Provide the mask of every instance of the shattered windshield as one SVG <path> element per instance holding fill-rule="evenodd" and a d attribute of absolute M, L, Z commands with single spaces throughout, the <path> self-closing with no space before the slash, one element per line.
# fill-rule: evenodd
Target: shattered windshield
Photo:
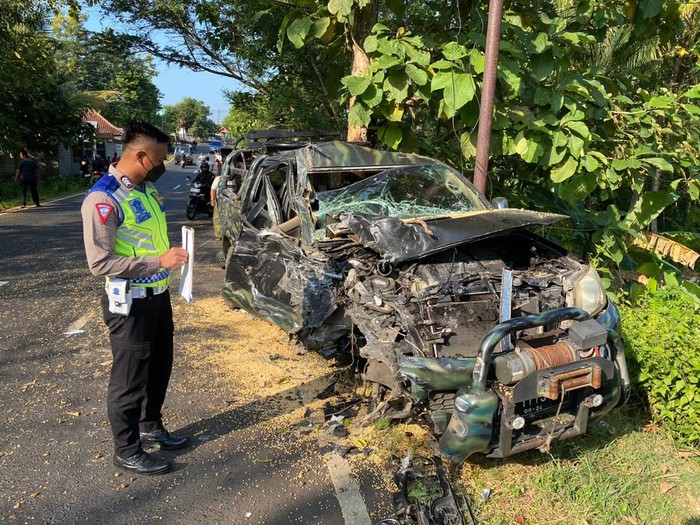
<path fill-rule="evenodd" d="M 465 181 L 447 167 L 440 165 L 421 165 L 389 169 L 363 180 L 337 190 L 316 193 L 319 208 L 317 214 L 318 226 L 323 226 L 326 215 L 344 212 L 352 212 L 391 217 L 404 218 L 434 216 L 485 209 L 484 205 L 475 192 Z"/>

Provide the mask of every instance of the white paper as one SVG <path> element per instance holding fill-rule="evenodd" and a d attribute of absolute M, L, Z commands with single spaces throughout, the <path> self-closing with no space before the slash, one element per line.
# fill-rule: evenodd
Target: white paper
<path fill-rule="evenodd" d="M 189 303 L 193 301 L 192 293 L 194 254 L 194 231 L 191 227 L 182 226 L 182 246 L 188 253 L 188 263 L 182 266 L 179 290 L 179 294 Z"/>

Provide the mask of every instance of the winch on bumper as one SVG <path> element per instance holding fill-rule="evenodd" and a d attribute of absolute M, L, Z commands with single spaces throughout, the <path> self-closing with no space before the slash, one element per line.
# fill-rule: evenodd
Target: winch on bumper
<path fill-rule="evenodd" d="M 475 359 L 428 358 L 405 356 L 400 360 L 400 373 L 410 381 L 414 408 L 429 407 L 442 452 L 456 464 L 476 453 L 482 453 L 489 457 L 502 458 L 530 449 L 547 451 L 551 442 L 584 434 L 589 421 L 599 417 L 626 401 L 629 394 L 629 381 L 623 348 L 619 337 L 613 329 L 617 319 L 617 309 L 610 303 L 607 310 L 594 321 L 586 311 L 576 308 L 564 308 L 504 321 L 493 328 L 484 339 Z M 518 332 L 544 326 L 556 327 L 551 331 L 522 337 L 512 347 L 493 355 L 497 345 Z M 444 403 L 441 411 L 435 403 Z"/>

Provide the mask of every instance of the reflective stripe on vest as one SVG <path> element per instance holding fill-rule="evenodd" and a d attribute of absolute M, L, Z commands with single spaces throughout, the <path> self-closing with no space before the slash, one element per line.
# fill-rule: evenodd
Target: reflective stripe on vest
<path fill-rule="evenodd" d="M 114 251 L 116 255 L 127 257 L 160 256 L 169 250 L 170 246 L 167 233 L 167 226 L 163 202 L 153 184 L 149 182 L 144 182 L 143 190 L 138 188 L 129 191 L 122 187 L 116 178 L 109 174 L 95 184 L 90 191 L 104 191 L 119 207 L 121 221 L 116 231 Z M 149 277 L 129 279 L 133 286 L 157 288 L 167 286 L 170 279 L 170 269 L 161 269 L 155 274 Z"/>

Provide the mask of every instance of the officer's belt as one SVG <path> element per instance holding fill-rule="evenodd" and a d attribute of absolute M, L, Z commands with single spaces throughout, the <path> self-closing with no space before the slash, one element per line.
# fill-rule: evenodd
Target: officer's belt
<path fill-rule="evenodd" d="M 149 287 L 137 286 L 132 285 L 131 288 L 132 299 L 140 299 L 152 296 L 161 294 L 168 290 L 168 286 L 153 287 Z"/>

